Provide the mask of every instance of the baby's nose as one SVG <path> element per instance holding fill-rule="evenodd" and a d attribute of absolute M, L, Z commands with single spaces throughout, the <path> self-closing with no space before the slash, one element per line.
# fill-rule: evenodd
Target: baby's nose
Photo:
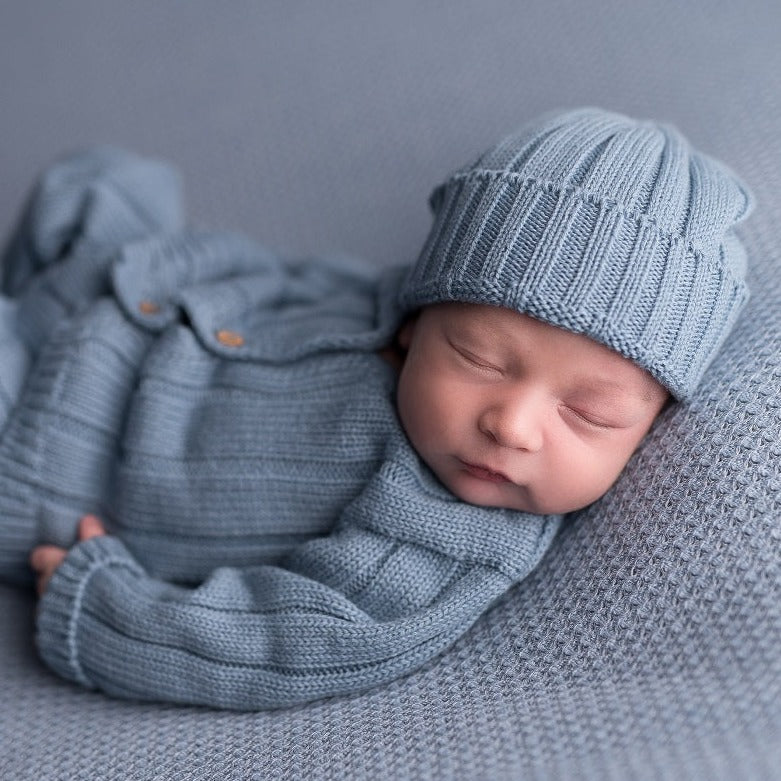
<path fill-rule="evenodd" d="M 479 421 L 480 431 L 501 446 L 531 452 L 539 451 L 543 444 L 543 431 L 541 423 L 543 416 L 540 400 L 530 393 L 516 393 L 497 400 L 483 411 Z"/>

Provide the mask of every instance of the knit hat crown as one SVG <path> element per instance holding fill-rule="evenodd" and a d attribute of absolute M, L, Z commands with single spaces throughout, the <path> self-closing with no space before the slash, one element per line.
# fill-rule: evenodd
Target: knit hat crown
<path fill-rule="evenodd" d="M 430 203 L 435 219 L 420 256 L 400 290 L 400 305 L 407 311 L 436 302 L 457 301 L 505 306 L 599 341 L 648 370 L 680 400 L 690 397 L 749 297 L 745 281 L 746 253 L 733 228 L 750 213 L 753 201 L 748 189 L 721 163 L 692 149 L 686 139 L 672 126 L 636 120 L 592 107 L 544 116 L 481 155 L 473 164 L 457 171 L 431 193 Z"/>

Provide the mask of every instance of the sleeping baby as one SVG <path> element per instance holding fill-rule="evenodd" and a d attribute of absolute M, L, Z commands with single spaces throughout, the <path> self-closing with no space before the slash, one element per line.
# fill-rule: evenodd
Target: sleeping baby
<path fill-rule="evenodd" d="M 453 644 L 491 605 L 535 567 L 552 543 L 563 515 L 584 508 L 610 489 L 666 403 L 688 400 L 746 302 L 745 253 L 734 229 L 752 207 L 749 192 L 724 165 L 693 150 L 675 128 L 590 108 L 543 115 L 453 174 L 430 197 L 434 223 L 416 263 L 377 272 L 335 256 L 285 260 L 237 234 L 197 231 L 183 227 L 177 175 L 168 167 L 109 147 L 59 161 L 41 176 L 3 256 L 0 331 L 0 579 L 38 587 L 37 644 L 43 659 L 58 675 L 124 698 L 250 709 L 286 706 L 384 684 L 417 668 Z"/>

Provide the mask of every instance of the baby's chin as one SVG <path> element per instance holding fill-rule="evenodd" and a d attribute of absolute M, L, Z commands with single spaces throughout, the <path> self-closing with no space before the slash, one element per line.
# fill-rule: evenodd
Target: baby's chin
<path fill-rule="evenodd" d="M 458 459 L 450 459 L 426 463 L 443 485 L 459 500 L 476 506 L 489 507 L 538 515 L 562 515 L 583 510 L 605 495 L 611 487 L 604 482 L 599 486 L 581 486 L 581 490 L 565 495 L 554 487 L 529 485 L 513 483 L 507 479 L 501 480 L 499 473 L 488 473 L 479 467 L 472 467 Z"/>
<path fill-rule="evenodd" d="M 496 483 L 474 477 L 462 472 L 443 481 L 450 491 L 461 501 L 478 506 L 517 511 L 535 514 L 547 514 L 539 511 L 537 504 L 527 490 L 523 487 L 505 483 Z"/>
<path fill-rule="evenodd" d="M 585 499 L 565 501 L 557 501 L 553 498 L 538 497 L 528 490 L 517 486 L 493 485 L 466 485 L 464 483 L 446 486 L 460 500 L 473 505 L 528 513 L 536 515 L 562 515 L 579 511 L 584 509 L 599 499 L 601 495 Z"/>

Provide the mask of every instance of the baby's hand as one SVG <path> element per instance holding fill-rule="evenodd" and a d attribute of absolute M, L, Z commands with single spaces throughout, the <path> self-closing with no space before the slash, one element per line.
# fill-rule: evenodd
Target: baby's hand
<path fill-rule="evenodd" d="M 30 564 L 37 574 L 37 589 L 39 596 L 43 596 L 49 581 L 55 571 L 67 555 L 68 550 L 52 545 L 42 545 L 33 549 L 29 557 Z M 93 537 L 105 535 L 105 529 L 100 519 L 93 515 L 87 515 L 81 518 L 79 526 L 79 541 L 83 541 Z"/>

